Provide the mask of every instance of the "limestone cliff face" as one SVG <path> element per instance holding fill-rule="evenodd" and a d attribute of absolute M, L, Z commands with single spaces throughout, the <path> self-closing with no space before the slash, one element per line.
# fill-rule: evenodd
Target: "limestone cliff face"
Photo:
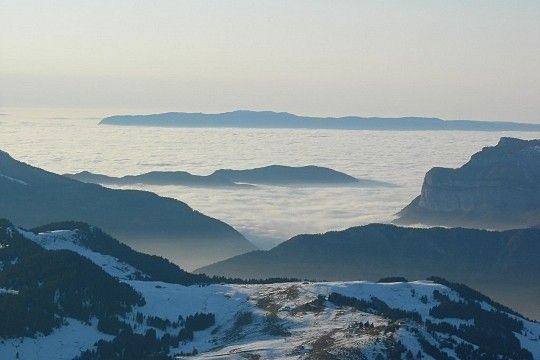
<path fill-rule="evenodd" d="M 504 228 L 534 226 L 540 222 L 540 140 L 523 140 L 512 138 L 502 138 L 496 146 L 486 148 L 472 156 L 469 162 L 457 169 L 433 168 L 426 174 L 420 196 L 399 213 L 398 223 L 419 223 L 455 226 L 467 226 L 489 228 Z"/>

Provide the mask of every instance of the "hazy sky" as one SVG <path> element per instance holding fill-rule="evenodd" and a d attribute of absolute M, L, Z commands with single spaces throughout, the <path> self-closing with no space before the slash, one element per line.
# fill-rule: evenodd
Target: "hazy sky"
<path fill-rule="evenodd" d="M 21 107 L 127 108 L 160 111 L 196 111 L 213 112 L 237 109 L 259 109 L 285 111 L 311 115 L 405 116 L 410 115 L 540 122 L 540 1 L 172 1 L 109 1 L 0 0 L 0 107 Z"/>

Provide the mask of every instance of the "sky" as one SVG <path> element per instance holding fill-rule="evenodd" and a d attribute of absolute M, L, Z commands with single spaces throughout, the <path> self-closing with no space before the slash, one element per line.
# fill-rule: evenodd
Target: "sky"
<path fill-rule="evenodd" d="M 306 115 L 338 116 L 349 115 L 372 116 L 433 116 L 449 119 L 474 119 L 540 122 L 540 1 L 360 1 L 224 1 L 122 0 L 108 1 L 0 0 L 0 107 L 47 108 L 119 108 L 142 112 L 169 111 L 217 112 L 241 109 L 285 111 Z"/>

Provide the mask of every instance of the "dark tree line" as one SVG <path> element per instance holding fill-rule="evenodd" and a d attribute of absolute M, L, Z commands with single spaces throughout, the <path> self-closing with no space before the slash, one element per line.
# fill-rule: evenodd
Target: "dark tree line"
<path fill-rule="evenodd" d="M 124 314 L 132 309 L 132 306 L 144 304 L 144 298 L 128 285 L 118 281 L 89 260 L 69 251 L 48 251 L 22 236 L 10 226 L 2 228 L 0 223 L 0 241 L 3 245 L 0 249 L 0 259 L 3 268 L 0 272 L 0 287 L 19 291 L 16 295 L 3 294 L 0 298 L 0 337 L 7 338 L 32 336 L 37 332 L 47 334 L 60 325 L 65 317 L 73 318 L 86 322 L 92 317 L 101 318 L 108 316 Z"/>
<path fill-rule="evenodd" d="M 523 322 L 509 316 L 505 313 L 495 310 L 488 311 L 482 308 L 478 302 L 465 298 L 465 301 L 453 301 L 447 296 L 435 290 L 433 295 L 438 304 L 430 310 L 430 315 L 436 318 L 455 318 L 474 321 L 474 325 L 461 325 L 457 327 L 447 323 L 433 323 L 427 320 L 425 325 L 430 332 L 442 332 L 456 336 L 478 346 L 477 350 L 465 345 L 458 346 L 461 354 L 468 355 L 463 358 L 496 359 L 515 359 L 532 360 L 532 354 L 521 347 L 519 339 L 515 337 L 514 332 L 521 332 L 523 328 Z"/>
<path fill-rule="evenodd" d="M 155 360 L 170 359 L 169 354 L 171 347 L 178 347 L 181 342 L 185 343 L 193 340 L 194 336 L 194 332 L 201 331 L 209 328 L 215 324 L 215 315 L 211 313 L 195 313 L 197 314 L 187 316 L 185 320 L 179 317 L 179 321 L 174 323 L 157 317 L 149 317 L 151 323 L 160 327 L 163 323 L 169 326 L 177 325 L 183 322 L 184 326 L 174 335 L 167 333 L 160 338 L 154 329 L 147 330 L 144 335 L 136 333 L 129 327 L 121 330 L 113 340 L 109 341 L 101 340 L 96 343 L 96 349 L 84 351 L 78 359 L 81 360 L 117 360 L 150 359 Z M 190 352 L 178 354 L 181 355 L 193 355 L 197 353 L 196 349 Z"/>
<path fill-rule="evenodd" d="M 349 306 L 361 311 L 383 316 L 392 320 L 409 319 L 418 322 L 422 322 L 421 316 L 416 312 L 399 309 L 391 308 L 384 301 L 372 296 L 370 300 L 364 300 L 346 296 L 334 292 L 329 295 L 328 300 L 338 306 Z"/>

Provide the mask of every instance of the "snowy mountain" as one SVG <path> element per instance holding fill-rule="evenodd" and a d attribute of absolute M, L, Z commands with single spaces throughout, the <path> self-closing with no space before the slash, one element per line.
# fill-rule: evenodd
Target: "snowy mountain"
<path fill-rule="evenodd" d="M 360 279 L 376 281 L 382 277 L 398 275 L 411 279 L 422 279 L 434 275 L 469 285 L 510 306 L 536 319 L 540 319 L 540 308 L 537 303 L 540 296 L 540 229 L 522 229 L 502 231 L 492 231 L 457 228 L 418 228 L 402 227 L 386 224 L 370 224 L 339 231 L 332 231 L 321 234 L 305 234 L 296 236 L 267 251 L 256 251 L 244 254 L 198 269 L 198 273 L 236 277 L 248 276 L 257 278 L 278 277 L 290 277 L 304 279 L 343 281 Z"/>
<path fill-rule="evenodd" d="M 393 278 L 383 282 L 294 282 L 267 284 L 245 284 L 215 283 L 203 276 L 189 278 L 182 284 L 155 280 L 162 273 L 155 269 L 167 268 L 166 260 L 152 260 L 103 234 L 100 230 L 84 224 L 68 223 L 63 230 L 59 224 L 29 231 L 18 228 L 3 220 L 0 225 L 0 318 L 2 322 L 0 337 L 0 359 L 163 359 L 188 357 L 195 359 L 453 359 L 499 358 L 504 359 L 532 359 L 540 357 L 540 324 L 528 320 L 467 287 L 436 278 L 426 281 L 402 282 Z M 53 321 L 36 329 L 32 317 L 24 317 L 26 309 L 42 312 L 33 314 L 40 320 L 45 314 Z M 40 296 L 40 308 L 31 307 Z M 111 307 L 99 307 L 106 298 Z M 63 267 L 66 257 L 71 260 Z"/>

